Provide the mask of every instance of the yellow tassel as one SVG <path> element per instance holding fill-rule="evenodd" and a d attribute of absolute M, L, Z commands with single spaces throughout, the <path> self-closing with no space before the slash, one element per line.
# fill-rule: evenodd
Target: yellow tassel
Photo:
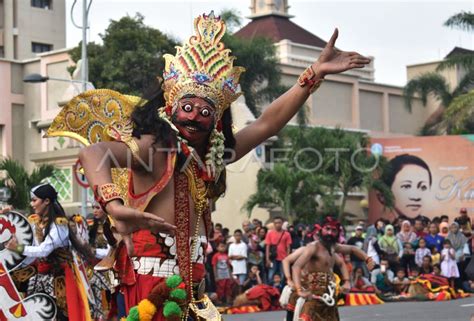
<path fill-rule="evenodd" d="M 55 222 L 57 223 L 55 224 L 62 225 L 66 225 L 68 222 L 67 218 L 62 217 L 57 217 L 59 218 L 56 218 Z"/>
<path fill-rule="evenodd" d="M 153 318 L 157 310 L 156 306 L 151 302 L 147 299 L 143 299 L 137 306 L 140 319 L 140 321 L 151 321 Z"/>
<path fill-rule="evenodd" d="M 74 221 L 74 222 L 82 224 L 83 220 L 82 221 L 82 216 L 80 214 L 76 214 L 72 217 Z"/>
<path fill-rule="evenodd" d="M 38 224 L 40 222 L 41 218 L 38 214 L 33 214 L 28 217 L 28 221 L 32 224 Z"/>

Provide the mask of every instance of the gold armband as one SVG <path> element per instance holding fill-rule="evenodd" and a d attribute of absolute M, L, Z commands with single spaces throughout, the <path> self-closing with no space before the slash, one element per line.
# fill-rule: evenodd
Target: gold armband
<path fill-rule="evenodd" d="M 96 200 L 99 204 L 104 212 L 106 212 L 106 205 L 113 200 L 121 200 L 123 204 L 124 203 L 125 203 L 123 198 L 117 185 L 112 183 L 108 183 L 99 186 L 94 184 L 93 188 L 94 196 Z"/>
<path fill-rule="evenodd" d="M 314 79 L 316 75 L 312 67 L 312 66 L 307 67 L 304 71 L 299 77 L 297 82 L 299 86 L 303 88 L 304 87 L 308 86 L 310 95 L 311 94 L 317 90 L 323 81 L 323 79 L 314 80 L 316 79 Z"/>

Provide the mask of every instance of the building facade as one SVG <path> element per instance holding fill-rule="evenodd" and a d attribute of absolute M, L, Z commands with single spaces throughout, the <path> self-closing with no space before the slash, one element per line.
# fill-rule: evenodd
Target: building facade
<path fill-rule="evenodd" d="M 23 78 L 27 75 L 35 73 L 63 79 L 71 79 L 66 67 L 72 65 L 67 48 L 61 50 L 43 53 L 34 58 L 22 61 L 0 59 L 0 111 L 0 154 L 4 157 L 10 157 L 22 163 L 30 173 L 38 164 L 49 163 L 57 165 L 56 179 L 53 183 L 58 190 L 60 199 L 67 209 L 77 208 L 80 204 L 80 190 L 74 179 L 72 169 L 81 145 L 70 139 L 64 138 L 56 138 L 44 139 L 43 135 L 52 120 L 60 111 L 60 107 L 58 103 L 71 98 L 80 92 L 80 88 L 71 91 L 72 84 L 68 82 L 50 81 L 38 84 L 23 83 Z"/>
<path fill-rule="evenodd" d="M 73 84 L 66 82 L 49 81 L 41 84 L 27 84 L 22 81 L 25 76 L 34 73 L 57 78 L 70 79 L 67 69 L 72 63 L 66 49 L 38 54 L 29 59 L 0 58 L 0 145 L 0 156 L 11 157 L 20 161 L 31 171 L 39 163 L 52 163 L 58 167 L 57 179 L 54 183 L 60 193 L 60 199 L 68 212 L 79 212 L 81 190 L 74 178 L 74 167 L 80 147 L 79 143 L 67 138 L 43 138 L 44 132 L 59 112 L 61 104 L 80 92 Z M 310 125 L 332 127 L 338 126 L 350 130 L 363 131 L 374 137 L 401 135 L 414 135 L 438 106 L 438 102 L 429 99 L 428 106 L 423 107 L 418 99 L 414 102 L 412 112 L 407 111 L 404 105 L 401 87 L 374 82 L 374 61 L 366 68 L 337 75 L 330 75 L 314 95 L 310 96 L 307 102 Z M 305 68 L 316 60 L 327 42 L 290 21 L 287 1 L 263 0 L 253 0 L 251 8 L 251 22 L 235 34 L 245 38 L 264 36 L 271 38 L 276 46 L 283 83 L 292 86 Z M 227 190 L 225 196 L 217 202 L 213 219 L 231 229 L 239 228 L 242 221 L 248 218 L 242 207 L 249 196 L 255 192 L 258 171 L 267 165 L 263 144 L 236 163 L 228 167 Z M 234 121 L 237 128 L 243 127 L 255 120 L 242 97 L 232 107 Z M 347 212 L 363 217 L 363 210 L 358 203 L 367 195 L 363 191 L 353 194 L 347 205 Z M 36 1 L 14 1 L 0 0 L 1 15 L 0 27 L 5 36 L 5 10 L 12 10 L 10 3 L 27 6 Z M 434 68 L 431 64 L 408 66 L 408 79 L 427 69 Z M 56 44 L 53 40 L 32 37 L 20 38 L 19 28 L 17 40 L 27 43 L 18 48 L 25 48 L 33 41 Z M 256 208 L 251 216 L 266 220 L 269 216 L 268 209 Z M 52 9 L 64 12 L 64 1 L 51 0 Z M 39 8 L 21 7 L 37 13 Z M 65 18 L 63 13 L 63 20 L 57 26 L 64 26 Z M 51 14 L 45 8 L 43 14 Z"/>
<path fill-rule="evenodd" d="M 22 60 L 34 57 L 39 53 L 65 48 L 66 44 L 66 37 L 65 0 L 0 0 L 0 58 L 15 60 Z"/>

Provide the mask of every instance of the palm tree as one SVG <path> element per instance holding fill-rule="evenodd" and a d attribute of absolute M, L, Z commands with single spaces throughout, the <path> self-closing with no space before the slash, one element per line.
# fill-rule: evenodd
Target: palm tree
<path fill-rule="evenodd" d="M 290 148 L 286 161 L 275 163 L 272 170 L 265 169 L 260 171 L 257 178 L 257 192 L 250 197 L 244 207 L 249 214 L 256 205 L 263 207 L 279 206 L 284 214 L 291 222 L 297 218 L 309 222 L 314 221 L 315 217 L 322 214 L 331 214 L 342 220 L 345 214 L 346 203 L 350 193 L 362 188 L 373 188 L 379 191 L 387 200 L 386 206 L 391 207 L 393 203 L 393 196 L 389 187 L 377 180 L 374 172 L 382 172 L 387 161 L 382 157 L 377 157 L 364 152 L 363 147 L 368 145 L 368 138 L 365 134 L 348 132 L 341 129 L 310 128 L 299 126 L 288 126 L 280 135 L 280 139 L 276 142 L 274 147 L 280 148 L 285 146 Z M 336 154 L 336 149 L 342 152 Z M 366 171 L 359 169 L 371 169 Z"/>
<path fill-rule="evenodd" d="M 426 106 L 428 95 L 431 94 L 441 103 L 441 108 L 432 115 L 420 130 L 421 135 L 455 134 L 454 129 L 456 127 L 456 132 L 470 132 L 465 128 L 458 127 L 462 124 L 468 124 L 469 120 L 467 119 L 461 121 L 458 115 L 472 115 L 473 111 L 474 105 L 469 103 L 457 104 L 457 107 L 451 109 L 459 111 L 456 118 L 456 126 L 451 125 L 449 118 L 453 116 L 453 113 L 446 113 L 450 106 L 457 98 L 466 94 L 471 90 L 474 84 L 474 56 L 471 52 L 452 55 L 439 64 L 435 72 L 431 72 L 423 74 L 409 81 L 404 88 L 405 106 L 411 113 L 412 107 L 412 101 L 415 94 L 419 94 L 422 101 L 423 106 Z M 467 12 L 462 12 L 449 18 L 444 25 L 450 27 L 456 27 L 468 31 L 474 30 L 474 14 Z M 456 88 L 450 88 L 445 78 L 437 72 L 454 67 L 462 67 L 466 72 L 459 82 Z M 466 110 L 461 112 L 458 106 L 463 106 Z M 469 102 L 469 99 L 464 99 L 463 102 Z"/>
<path fill-rule="evenodd" d="M 13 206 L 13 208 L 20 210 L 26 210 L 29 205 L 29 192 L 31 188 L 41 183 L 45 178 L 53 176 L 54 172 L 56 168 L 52 165 L 47 164 L 43 164 L 34 169 L 30 175 L 28 173 L 21 163 L 10 158 L 4 158 L 0 163 L 0 170 L 3 170 L 7 172 L 7 178 L 0 181 L 0 186 L 8 187 L 11 191 L 12 195 L 8 203 Z"/>
<path fill-rule="evenodd" d="M 472 90 L 467 93 L 459 96 L 454 99 L 453 100 L 445 111 L 442 121 L 438 124 L 436 130 L 439 132 L 445 132 L 458 135 L 466 134 L 470 134 L 474 133 L 474 90 Z"/>
<path fill-rule="evenodd" d="M 465 12 L 463 11 L 450 17 L 444 24 L 445 26 L 453 28 L 457 28 L 471 33 L 474 29 L 474 14 L 470 12 Z M 457 66 L 465 67 L 463 68 L 467 69 L 473 69 L 474 65 L 474 55 L 470 54 L 458 54 L 450 57 L 441 63 L 437 68 L 438 71 Z"/>
<path fill-rule="evenodd" d="M 316 195 L 322 193 L 318 179 L 315 175 L 308 175 L 307 173 L 290 168 L 285 164 L 274 164 L 273 169 L 263 169 L 259 171 L 257 179 L 257 192 L 251 196 L 244 205 L 243 208 L 250 215 L 255 206 L 270 207 L 279 207 L 282 211 L 282 216 L 287 218 L 291 224 L 297 219 L 303 220 L 309 216 L 314 214 L 318 205 L 316 201 Z"/>

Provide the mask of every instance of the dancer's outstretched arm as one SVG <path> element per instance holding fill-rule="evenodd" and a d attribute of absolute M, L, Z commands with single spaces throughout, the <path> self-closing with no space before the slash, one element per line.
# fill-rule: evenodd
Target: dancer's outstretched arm
<path fill-rule="evenodd" d="M 338 244 L 335 247 L 335 251 L 338 253 L 345 255 L 353 255 L 366 262 L 368 269 L 371 270 L 374 268 L 375 264 L 371 258 L 362 250 L 355 246 L 350 245 L 346 245 Z"/>
<path fill-rule="evenodd" d="M 270 137 L 277 134 L 293 117 L 309 96 L 309 84 L 301 88 L 297 83 L 294 86 L 270 104 L 258 119 L 250 125 L 244 128 L 236 134 L 235 156 L 233 161 L 238 160 L 258 145 Z M 338 31 L 336 28 L 334 33 L 316 62 L 311 66 L 315 74 L 314 81 L 322 80 L 326 75 L 339 73 L 356 68 L 362 68 L 370 62 L 369 59 L 355 52 L 350 52 L 340 51 L 335 47 L 335 43 L 338 36 Z"/>

